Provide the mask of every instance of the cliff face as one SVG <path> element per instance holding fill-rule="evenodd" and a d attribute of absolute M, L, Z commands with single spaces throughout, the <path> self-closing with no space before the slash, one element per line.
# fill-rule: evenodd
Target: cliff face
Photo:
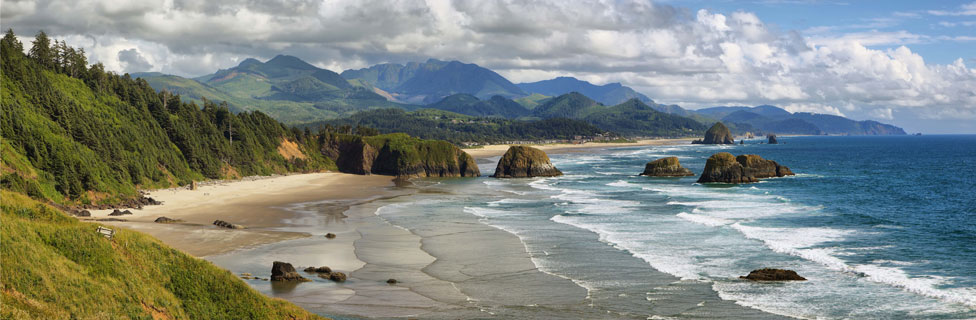
<path fill-rule="evenodd" d="M 323 137 L 321 152 L 328 157 L 334 159 L 340 172 L 359 174 L 376 174 L 403 177 L 469 177 L 480 176 L 480 172 L 473 158 L 459 148 L 445 141 L 422 140 L 402 134 L 391 134 L 368 137 L 350 135 L 332 134 Z"/>
<path fill-rule="evenodd" d="M 492 177 L 501 178 L 545 177 L 561 176 L 562 172 L 553 165 L 545 152 L 535 148 L 524 146 L 511 146 L 499 161 L 494 174 Z"/>
<path fill-rule="evenodd" d="M 677 157 L 665 157 L 647 163 L 644 171 L 641 175 L 646 176 L 669 177 L 673 177 L 690 176 L 694 175 L 691 171 L 681 166 L 681 165 Z"/>
<path fill-rule="evenodd" d="M 788 167 L 780 165 L 774 161 L 763 159 L 757 155 L 742 155 L 735 157 L 729 153 L 723 152 L 712 155 L 707 161 L 702 174 L 698 180 L 699 183 L 710 183 L 714 182 L 725 183 L 747 183 L 758 182 L 758 179 L 774 177 L 781 177 L 794 174 Z"/>
<path fill-rule="evenodd" d="M 705 132 L 704 140 L 696 140 L 691 143 L 695 144 L 734 144 L 734 140 L 730 131 L 725 125 L 720 122 L 718 122 Z"/>

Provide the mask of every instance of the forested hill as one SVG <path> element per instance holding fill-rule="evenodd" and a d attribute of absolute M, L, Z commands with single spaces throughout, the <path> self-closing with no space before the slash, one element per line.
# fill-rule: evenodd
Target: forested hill
<path fill-rule="evenodd" d="M 0 180 L 3 188 L 66 205 L 116 203 L 138 196 L 138 188 L 170 187 L 208 178 L 231 178 L 252 175 L 318 170 L 335 167 L 333 162 L 319 153 L 316 139 L 308 132 L 289 128 L 260 112 L 231 113 L 225 105 L 206 101 L 203 106 L 182 102 L 179 96 L 153 90 L 144 80 L 106 72 L 100 63 L 88 68 L 84 53 L 40 34 L 29 54 L 24 54 L 22 45 L 9 31 L 2 41 L 2 117 L 2 176 Z"/>

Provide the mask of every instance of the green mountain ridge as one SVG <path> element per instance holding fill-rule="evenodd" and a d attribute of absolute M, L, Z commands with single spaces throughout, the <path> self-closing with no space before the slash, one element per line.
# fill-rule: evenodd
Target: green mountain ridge
<path fill-rule="evenodd" d="M 355 70 L 347 70 L 342 72 L 342 77 L 348 80 L 358 80 L 396 95 L 398 100 L 409 103 L 426 104 L 438 101 L 449 95 L 463 93 L 468 94 L 484 99 L 497 95 L 508 98 L 515 98 L 528 95 L 514 84 L 495 72 L 477 65 L 464 63 L 457 61 L 442 61 L 434 59 L 430 59 L 423 63 L 412 62 L 405 65 L 397 64 L 382 64 Z"/>

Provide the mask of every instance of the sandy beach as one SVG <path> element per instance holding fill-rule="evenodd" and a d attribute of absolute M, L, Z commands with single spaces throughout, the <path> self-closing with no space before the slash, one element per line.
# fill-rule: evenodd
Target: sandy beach
<path fill-rule="evenodd" d="M 615 143 L 595 143 L 593 142 L 581 144 L 569 144 L 565 143 L 555 144 L 528 145 L 550 153 L 563 153 L 582 152 L 591 149 L 646 146 L 670 145 L 679 144 L 689 144 L 695 139 L 689 138 L 680 138 L 678 139 L 657 139 L 639 140 L 635 142 Z M 468 154 L 476 158 L 484 158 L 503 155 L 508 149 L 510 145 L 506 144 L 495 144 L 476 148 L 464 149 Z"/>
<path fill-rule="evenodd" d="M 113 217 L 107 216 L 113 210 L 93 210 L 91 217 L 85 219 L 132 229 L 147 233 L 176 248 L 196 256 L 207 256 L 241 248 L 299 238 L 308 237 L 311 233 L 294 231 L 287 228 L 289 220 L 294 218 L 296 213 L 283 209 L 288 204 L 319 200 L 332 200 L 347 203 L 355 203 L 384 195 L 393 184 L 391 176 L 365 176 L 337 173 L 313 173 L 267 177 L 252 177 L 237 181 L 222 181 L 203 184 L 195 190 L 184 188 L 163 189 L 151 191 L 146 195 L 164 203 L 157 206 L 147 206 L 142 209 L 129 209 L 134 214 Z M 245 227 L 245 229 L 228 229 L 211 225 L 216 220 L 222 220 Z M 153 223 L 160 216 L 184 221 L 177 223 Z M 340 214 L 349 204 L 337 204 L 335 208 Z M 118 218 L 126 221 L 104 221 L 110 218 Z"/>

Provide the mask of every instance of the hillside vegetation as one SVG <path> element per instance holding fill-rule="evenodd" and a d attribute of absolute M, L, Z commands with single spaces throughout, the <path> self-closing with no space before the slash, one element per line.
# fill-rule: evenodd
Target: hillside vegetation
<path fill-rule="evenodd" d="M 54 58 L 57 54 L 48 53 L 46 58 L 39 53 L 28 57 L 19 49 L 21 44 L 9 33 L 2 41 L 2 86 L 0 128 L 2 135 L 2 175 L 0 179 L 3 188 L 62 204 L 85 204 L 114 203 L 137 196 L 138 188 L 161 188 L 187 184 L 193 180 L 224 178 L 335 168 L 332 161 L 314 151 L 318 149 L 310 133 L 291 129 L 260 112 L 231 113 L 226 105 L 206 101 L 203 106 L 182 102 L 178 95 L 157 92 L 144 81 L 104 72 L 99 64 L 87 69 L 83 60 L 74 64 Z M 306 158 L 286 158 L 276 151 L 285 140 L 298 143 Z"/>

